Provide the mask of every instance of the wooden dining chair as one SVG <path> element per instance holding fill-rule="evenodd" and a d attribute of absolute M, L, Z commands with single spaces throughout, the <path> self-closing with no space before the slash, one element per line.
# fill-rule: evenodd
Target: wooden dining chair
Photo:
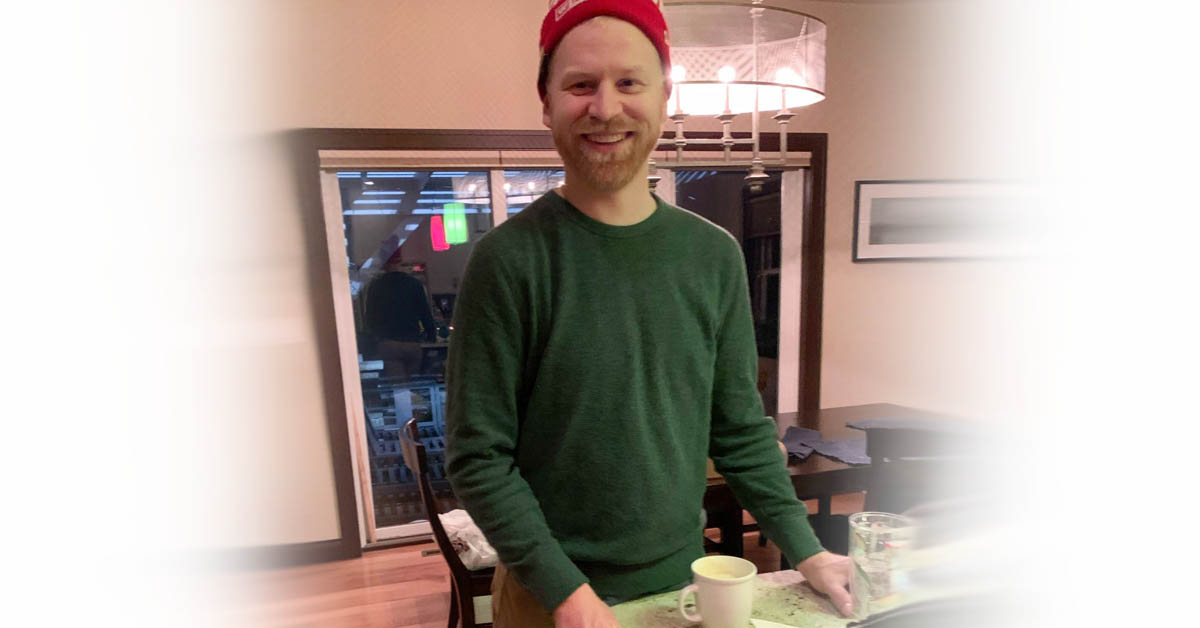
<path fill-rule="evenodd" d="M 494 568 L 470 570 L 465 566 L 452 546 L 448 536 L 438 516 L 443 510 L 431 484 L 426 449 L 419 439 L 419 432 L 416 419 L 411 419 L 404 424 L 400 437 L 404 463 L 414 475 L 433 535 L 440 551 L 451 572 L 451 599 L 448 628 L 455 628 L 461 624 L 464 628 L 491 627 L 493 623 L 478 623 L 475 611 L 475 598 L 491 595 L 490 589 Z"/>

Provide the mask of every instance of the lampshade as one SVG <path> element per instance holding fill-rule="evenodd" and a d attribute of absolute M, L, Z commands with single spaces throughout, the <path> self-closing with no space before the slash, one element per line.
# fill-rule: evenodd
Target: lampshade
<path fill-rule="evenodd" d="M 756 111 L 754 91 L 758 91 L 758 112 L 806 106 L 824 99 L 826 27 L 818 18 L 790 10 L 747 3 L 664 4 L 662 8 L 670 30 L 672 67 L 675 88 L 668 105 L 668 114 L 715 115 L 728 111 L 735 114 Z M 755 66 L 755 35 L 751 11 L 763 11 L 758 20 L 757 73 Z"/>

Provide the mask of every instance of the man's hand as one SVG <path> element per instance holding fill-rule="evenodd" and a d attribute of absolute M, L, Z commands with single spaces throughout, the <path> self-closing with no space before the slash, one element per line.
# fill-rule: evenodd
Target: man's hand
<path fill-rule="evenodd" d="M 851 565 L 849 557 L 834 554 L 827 551 L 822 551 L 808 558 L 796 565 L 796 569 L 801 572 L 813 588 L 829 597 L 834 605 L 843 616 L 850 616 L 853 612 L 851 595 L 848 590 Z"/>
<path fill-rule="evenodd" d="M 612 611 L 595 593 L 589 584 L 584 584 L 576 590 L 553 611 L 553 616 L 556 628 L 621 628 Z"/>

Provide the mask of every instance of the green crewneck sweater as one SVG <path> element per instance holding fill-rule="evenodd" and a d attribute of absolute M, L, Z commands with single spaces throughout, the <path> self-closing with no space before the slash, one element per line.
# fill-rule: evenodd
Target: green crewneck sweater
<path fill-rule="evenodd" d="M 614 226 L 591 219 L 552 191 L 480 239 L 471 255 L 456 303 L 447 369 L 447 470 L 455 493 L 513 574 L 550 611 L 586 582 L 602 597 L 630 598 L 688 580 L 690 562 L 702 555 L 702 499 L 706 484 L 706 456 L 711 457 L 741 503 L 794 564 L 821 550 L 790 482 L 772 420 L 764 415 L 757 389 L 757 361 L 745 268 L 740 247 L 729 233 L 695 214 L 660 201 L 650 217 L 633 226 Z"/>

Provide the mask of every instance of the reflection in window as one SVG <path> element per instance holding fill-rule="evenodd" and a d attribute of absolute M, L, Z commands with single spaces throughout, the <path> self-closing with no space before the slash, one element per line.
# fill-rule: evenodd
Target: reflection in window
<path fill-rule="evenodd" d="M 775 415 L 778 392 L 779 316 L 782 263 L 781 212 L 781 172 L 771 171 L 760 192 L 751 192 L 745 184 L 744 172 L 678 169 L 674 171 L 677 203 L 727 230 L 740 244 L 746 261 L 752 317 L 759 360 L 759 389 L 767 415 Z"/>
<path fill-rule="evenodd" d="M 398 525 L 425 518 L 410 472 L 404 467 L 398 440 L 399 431 L 410 418 L 417 418 L 421 439 L 427 447 L 435 490 L 447 490 L 441 465 L 444 458 L 444 365 L 449 341 L 454 301 L 470 250 L 492 224 L 487 171 L 342 171 L 337 174 L 342 206 L 347 260 L 355 322 L 377 528 Z"/>
<path fill-rule="evenodd" d="M 511 215 L 519 212 L 545 193 L 556 188 L 564 182 L 565 174 L 563 170 L 510 170 L 504 172 L 504 187 L 508 208 L 507 212 Z"/>

